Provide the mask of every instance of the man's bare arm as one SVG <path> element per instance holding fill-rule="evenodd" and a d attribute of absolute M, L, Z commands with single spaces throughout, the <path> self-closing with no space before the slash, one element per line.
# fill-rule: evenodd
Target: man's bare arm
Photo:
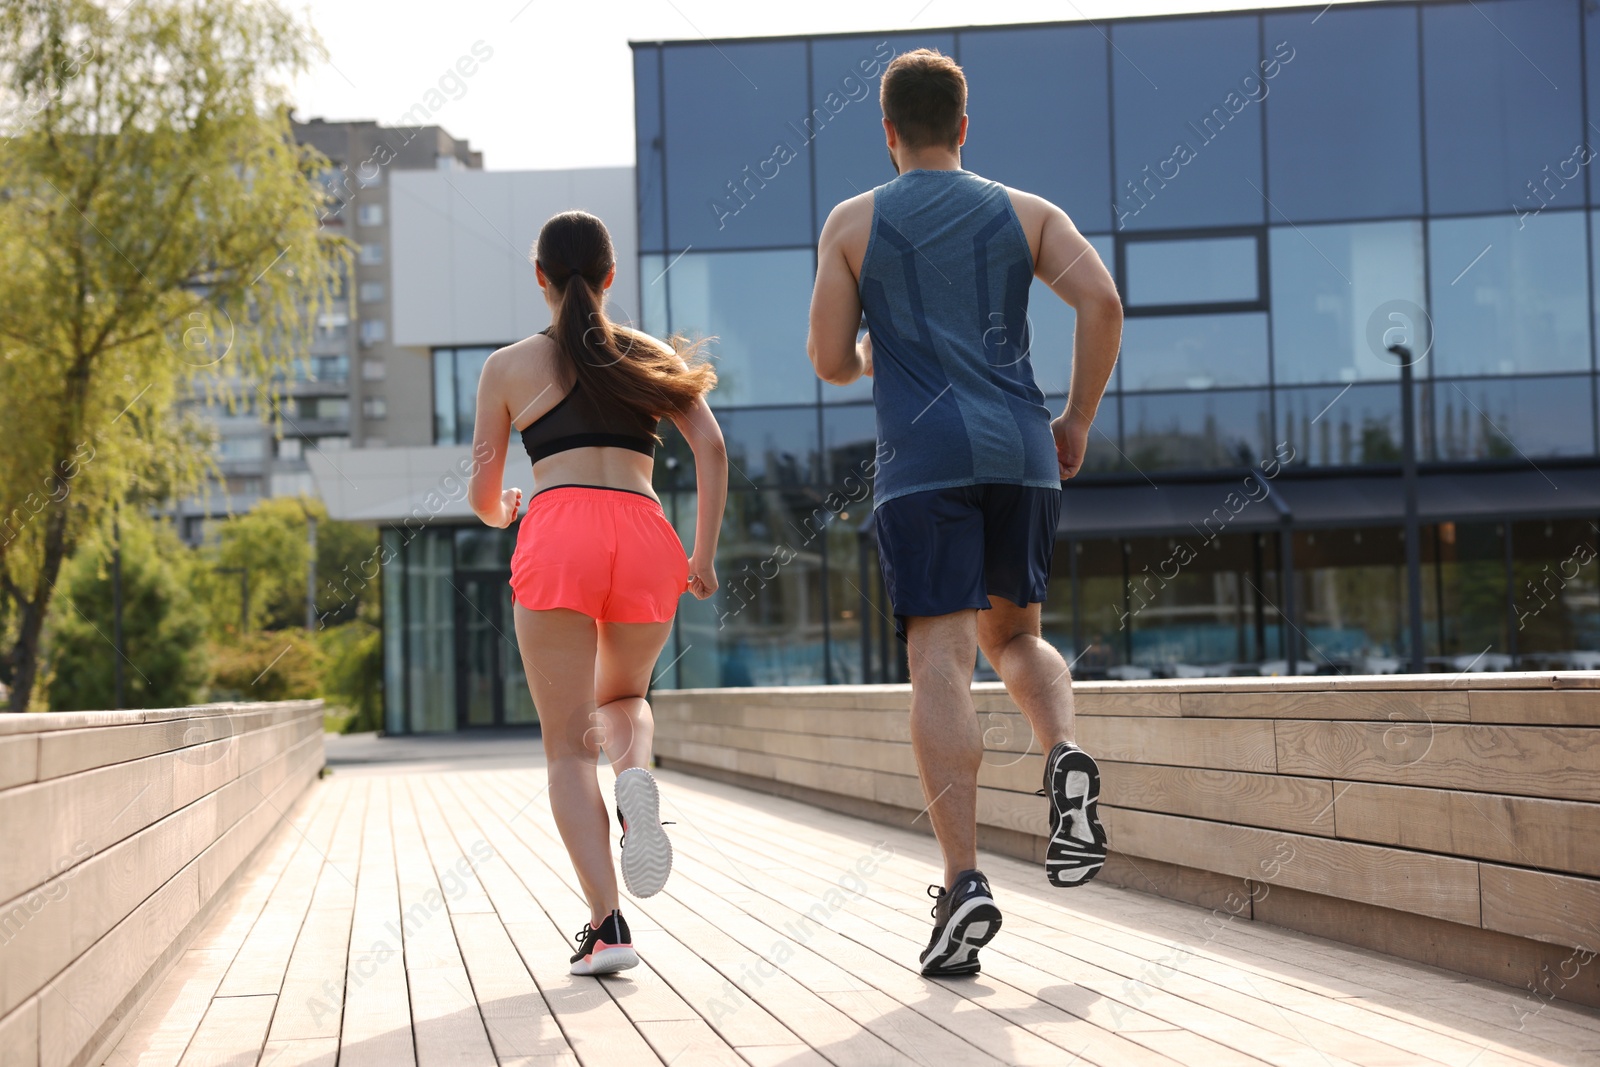
<path fill-rule="evenodd" d="M 870 355 L 856 343 L 861 314 L 857 271 L 872 213 L 871 193 L 840 203 L 828 216 L 819 240 L 817 277 L 810 309 L 808 355 L 819 378 L 834 385 L 846 385 L 871 372 Z"/>

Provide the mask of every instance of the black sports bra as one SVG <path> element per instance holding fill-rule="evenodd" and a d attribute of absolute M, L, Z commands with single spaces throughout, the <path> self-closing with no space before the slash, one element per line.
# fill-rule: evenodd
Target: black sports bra
<path fill-rule="evenodd" d="M 616 447 L 629 449 L 653 457 L 656 443 L 655 432 L 658 420 L 619 410 L 605 411 L 580 393 L 580 386 L 576 383 L 555 406 L 519 432 L 532 463 L 563 451 L 584 447 Z M 542 333 L 548 337 L 552 334 L 548 328 Z"/>

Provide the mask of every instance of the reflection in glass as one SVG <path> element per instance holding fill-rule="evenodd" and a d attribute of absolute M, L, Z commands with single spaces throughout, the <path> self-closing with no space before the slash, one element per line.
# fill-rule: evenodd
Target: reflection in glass
<path fill-rule="evenodd" d="M 875 411 L 871 404 L 854 403 L 829 406 L 823 410 L 823 453 L 826 476 L 830 485 L 837 486 L 853 475 L 859 478 L 875 471 L 876 443 Z"/>
<path fill-rule="evenodd" d="M 1439 460 L 1504 459 L 1594 454 L 1594 429 L 1591 379 L 1586 376 L 1572 377 L 1455 380 L 1440 380 L 1433 384 L 1433 440 Z"/>
<path fill-rule="evenodd" d="M 1422 214 L 1417 24 L 1415 9 L 1407 5 L 1335 7 L 1263 16 L 1267 42 L 1291 41 L 1296 54 L 1283 76 L 1273 79 L 1266 114 L 1272 217 L 1297 221 Z"/>
<path fill-rule="evenodd" d="M 1514 555 L 1512 594 L 1515 620 L 1514 637 L 1522 668 L 1533 669 L 1591 669 L 1600 664 L 1600 549 L 1594 524 L 1586 520 L 1538 520 L 1515 523 L 1512 528 Z"/>
<path fill-rule="evenodd" d="M 1581 84 L 1579 5 L 1531 0 L 1503 0 L 1492 4 L 1422 4 L 1427 167 L 1430 211 L 1441 214 L 1503 210 L 1512 203 L 1534 208 L 1548 198 L 1557 207 L 1582 206 L 1582 184 L 1569 180 L 1563 189 L 1554 184 L 1536 200 L 1527 183 L 1542 181 L 1547 164 L 1554 171 L 1587 136 L 1583 126 L 1581 95 L 1573 88 Z"/>
<path fill-rule="evenodd" d="M 1200 392 L 1185 394 L 1125 394 L 1123 400 L 1124 438 L 1123 449 L 1135 470 L 1188 469 L 1253 465 L 1262 456 L 1270 454 L 1270 427 L 1266 390 L 1235 392 Z"/>
<path fill-rule="evenodd" d="M 815 218 L 818 228 L 837 204 L 896 177 L 887 152 L 878 95 L 882 72 L 897 53 L 924 47 L 935 48 L 947 55 L 954 55 L 954 38 L 946 32 L 819 38 L 811 42 L 812 98 L 809 111 L 804 105 L 785 117 L 790 124 L 781 132 L 787 142 L 801 152 L 815 152 Z M 803 154 L 790 168 L 802 172 L 795 177 L 805 181 L 806 160 Z M 809 232 L 809 216 L 803 221 Z"/>
<path fill-rule="evenodd" d="M 457 348 L 455 356 L 456 431 L 458 444 L 470 444 L 474 430 L 477 387 L 485 362 L 493 350 L 489 347 Z"/>
<path fill-rule="evenodd" d="M 659 82 L 661 47 L 635 44 L 633 56 L 636 144 L 636 184 L 639 209 L 638 238 L 641 251 L 665 250 L 663 215 L 663 142 L 661 124 Z"/>
<path fill-rule="evenodd" d="M 807 250 L 686 254 L 669 269 L 671 330 L 693 337 L 714 337 L 706 347 L 715 364 L 720 381 L 708 398 L 713 405 L 812 402 L 816 396 L 817 380 L 806 353 L 809 305 L 814 273 L 814 252 Z"/>
<path fill-rule="evenodd" d="M 1434 219 L 1429 222 L 1431 270 L 1434 375 L 1507 374 L 1589 369 L 1590 363 L 1585 220 L 1582 212 L 1548 211 L 1536 217 L 1496 216 L 1461 219 Z"/>
<path fill-rule="evenodd" d="M 1398 378 L 1396 359 L 1385 350 L 1389 343 L 1406 344 L 1414 353 L 1427 352 L 1429 342 L 1427 319 L 1420 311 L 1425 304 L 1421 223 L 1412 221 L 1272 228 L 1270 234 L 1273 354 L 1277 384 L 1336 382 Z M 1377 345 L 1369 335 L 1376 318 Z"/>
<path fill-rule="evenodd" d="M 514 601 L 509 590 L 502 585 L 499 600 L 501 607 L 500 628 L 504 637 L 501 641 L 502 689 L 504 704 L 504 723 L 508 725 L 532 724 L 538 722 L 538 714 L 532 698 L 520 652 L 515 639 Z"/>
<path fill-rule="evenodd" d="M 1110 670 L 1128 662 L 1131 655 L 1124 554 L 1121 541 L 1098 539 L 1074 542 L 1073 549 L 1077 555 L 1080 621 L 1083 648 L 1075 648 L 1070 660 L 1074 677 L 1083 680 L 1105 679 Z M 1052 590 L 1065 576 L 1070 580 L 1070 557 L 1061 551 L 1052 573 Z"/>
<path fill-rule="evenodd" d="M 1400 399 L 1398 385 L 1281 389 L 1277 391 L 1277 407 L 1281 430 L 1279 439 L 1292 445 L 1297 463 L 1311 466 L 1397 464 L 1401 458 Z"/>
<path fill-rule="evenodd" d="M 1274 79 L 1261 81 L 1257 17 L 1243 16 L 1115 22 L 1109 33 L 1118 58 L 1113 64 L 1116 229 L 1151 229 L 1258 224 L 1264 219 L 1260 102 L 1271 90 Z M 1277 78 L 1293 77 L 1292 69 L 1280 65 L 1273 70 Z"/>
<path fill-rule="evenodd" d="M 663 49 L 665 100 L 665 155 L 668 178 L 667 250 L 731 248 L 781 244 L 801 245 L 811 240 L 809 180 L 805 140 L 791 125 L 806 116 L 806 42 L 792 40 L 721 43 L 676 43 Z"/>
<path fill-rule="evenodd" d="M 407 732 L 406 695 L 404 660 L 407 614 L 403 591 L 406 573 L 402 532 L 394 528 L 386 528 L 381 533 L 382 617 L 384 718 L 383 731 L 389 735 Z"/>
<path fill-rule="evenodd" d="M 1107 230 L 1111 227 L 1109 177 L 1102 153 L 1084 148 L 1109 144 L 1105 40 L 1096 28 L 1082 25 L 966 30 L 960 34 L 960 60 L 969 82 L 969 131 L 963 150 L 963 166 L 984 176 L 1044 197 L 1064 208 L 1081 230 Z M 1050 110 L 1050 121 L 1041 123 L 1035 110 L 1017 105 L 1022 100 L 1042 101 Z"/>
<path fill-rule="evenodd" d="M 1224 534 L 1205 537 L 1194 535 L 1134 538 L 1125 541 L 1130 580 L 1125 618 L 1119 615 L 1119 624 L 1126 627 L 1132 651 L 1131 662 L 1159 676 L 1226 675 L 1238 664 L 1258 662 L 1257 633 L 1278 629 L 1276 609 L 1258 595 L 1254 572 L 1256 539 L 1254 534 Z"/>
<path fill-rule="evenodd" d="M 1051 290 L 1045 281 L 1035 277 L 1029 292 L 1028 318 L 1030 331 L 1030 357 L 1036 383 L 1045 393 L 1064 392 L 1069 388 L 1076 319 L 1075 311 Z M 1101 235 L 1087 238 L 1106 270 L 1114 275 L 1115 253 L 1113 238 Z M 1114 377 L 1110 388 L 1115 388 L 1116 381 Z"/>
<path fill-rule="evenodd" d="M 810 484 L 818 479 L 817 416 L 816 406 L 727 410 L 717 413 L 727 448 L 731 489 Z M 687 461 L 692 468 L 692 452 Z"/>
<path fill-rule="evenodd" d="M 1126 241 L 1123 248 L 1126 289 L 1122 297 L 1128 307 L 1195 304 L 1253 302 L 1259 299 L 1259 241 L 1254 235 L 1180 240 Z"/>
<path fill-rule="evenodd" d="M 1267 314 L 1257 312 L 1251 313 L 1141 317 L 1130 317 L 1125 321 L 1122 339 L 1121 386 L 1124 390 L 1180 389 L 1208 389 L 1221 386 L 1260 386 L 1268 382 Z"/>
<path fill-rule="evenodd" d="M 669 284 L 665 279 L 668 258 L 664 255 L 640 255 L 640 328 L 645 332 L 663 340 L 672 333 L 669 324 L 667 295 Z"/>
<path fill-rule="evenodd" d="M 433 366 L 434 444 L 455 444 L 457 435 L 454 363 L 454 351 L 450 349 L 438 349 L 432 353 Z"/>
<path fill-rule="evenodd" d="M 1403 530 L 1398 527 L 1373 527 L 1296 532 L 1294 553 L 1296 608 L 1303 634 L 1299 655 L 1319 668 L 1340 673 L 1395 673 L 1405 668 L 1408 661 Z"/>
<path fill-rule="evenodd" d="M 1424 527 L 1422 541 L 1424 625 L 1428 667 L 1437 671 L 1508 669 L 1509 664 L 1507 577 L 1502 524 L 1443 522 Z"/>
<path fill-rule="evenodd" d="M 452 542 L 449 530 L 421 530 L 405 549 L 405 653 L 406 707 L 409 713 L 408 732 L 418 733 L 454 730 L 456 718 L 454 603 L 456 594 L 452 586 Z"/>

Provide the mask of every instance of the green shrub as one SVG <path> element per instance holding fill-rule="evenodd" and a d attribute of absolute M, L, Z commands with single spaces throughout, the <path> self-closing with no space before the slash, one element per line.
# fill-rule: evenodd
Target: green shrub
<path fill-rule="evenodd" d="M 251 633 L 241 636 L 229 635 L 214 646 L 215 670 L 212 700 L 261 701 L 314 698 L 320 695 L 322 658 L 316 643 L 301 628 Z"/>
<path fill-rule="evenodd" d="M 351 713 L 341 728 L 344 733 L 367 732 L 381 729 L 383 701 L 383 653 L 380 628 L 362 619 L 326 629 L 321 633 L 319 641 L 323 654 L 322 693 L 329 703 L 343 706 Z"/>

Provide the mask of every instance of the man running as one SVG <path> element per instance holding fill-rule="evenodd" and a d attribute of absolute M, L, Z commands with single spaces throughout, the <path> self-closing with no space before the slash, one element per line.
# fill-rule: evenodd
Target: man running
<path fill-rule="evenodd" d="M 1113 279 L 1061 208 L 961 169 L 960 149 L 967 134 L 967 81 L 952 58 L 924 48 L 897 56 L 883 75 L 880 93 L 888 151 L 899 177 L 836 206 L 822 229 L 807 351 L 819 377 L 838 386 L 872 375 L 880 450 L 890 456 L 876 468 L 875 517 L 881 567 L 911 671 L 911 737 L 931 820 L 945 861 L 944 886 L 933 887 L 935 930 L 921 958 L 923 975 L 976 974 L 978 950 L 997 933 L 1002 919 L 976 858 L 976 795 L 983 743 L 969 687 L 979 646 L 1047 750 L 1043 788 L 1052 808 L 1046 874 L 1053 886 L 1080 885 L 1096 875 L 1105 859 L 1105 837 L 1096 813 L 1100 777 L 1094 761 L 1074 744 L 1071 682 L 1067 662 L 1041 635 L 1040 620 L 1061 502 L 1060 483 L 1081 468 L 1090 427 L 1118 354 L 1123 312 Z M 1035 275 L 1078 312 L 1069 395 L 1063 414 L 1053 420 L 1033 379 L 1026 304 Z"/>

